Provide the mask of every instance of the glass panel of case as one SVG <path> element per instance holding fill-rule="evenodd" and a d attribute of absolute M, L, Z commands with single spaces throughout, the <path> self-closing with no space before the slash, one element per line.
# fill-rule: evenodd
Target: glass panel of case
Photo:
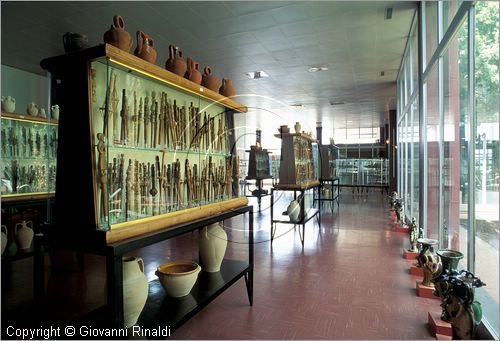
<path fill-rule="evenodd" d="M 2 114 L 1 141 L 1 157 L 2 176 L 1 193 L 3 197 L 8 196 L 22 196 L 37 193 L 55 192 L 56 159 L 57 149 L 57 124 L 40 121 L 33 121 L 20 114 L 18 118 L 13 115 L 6 116 Z"/>
<path fill-rule="evenodd" d="M 96 192 L 100 224 L 104 229 L 114 224 L 135 220 L 228 199 L 232 197 L 232 176 L 233 172 L 229 149 L 229 132 L 225 106 L 170 86 L 165 82 L 152 76 L 144 74 L 109 60 L 99 60 L 91 63 L 91 122 L 95 151 Z"/>

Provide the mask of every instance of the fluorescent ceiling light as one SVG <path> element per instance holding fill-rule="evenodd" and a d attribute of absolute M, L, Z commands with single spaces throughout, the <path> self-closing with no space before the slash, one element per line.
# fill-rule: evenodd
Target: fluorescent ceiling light
<path fill-rule="evenodd" d="M 308 71 L 312 73 L 313 72 L 323 71 L 327 71 L 328 69 L 328 67 L 323 65 L 324 66 L 313 66 L 309 67 Z"/>
<path fill-rule="evenodd" d="M 256 79 L 269 77 L 269 75 L 264 71 L 252 71 L 254 72 L 249 72 L 245 73 L 246 76 L 251 79 Z"/>

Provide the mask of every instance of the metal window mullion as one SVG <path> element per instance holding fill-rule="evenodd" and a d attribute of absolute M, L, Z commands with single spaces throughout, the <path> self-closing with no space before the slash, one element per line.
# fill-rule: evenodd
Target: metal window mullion
<path fill-rule="evenodd" d="M 420 1 L 418 12 L 418 83 L 418 87 L 420 95 L 418 98 L 419 108 L 419 142 L 420 146 L 419 151 L 419 184 L 420 188 L 419 197 L 419 224 L 423 230 L 424 236 L 427 236 L 427 173 L 427 140 L 426 127 L 427 121 L 426 116 L 426 86 L 423 81 L 423 74 L 425 59 L 425 3 Z"/>
<path fill-rule="evenodd" d="M 469 199 L 468 204 L 468 238 L 467 261 L 467 269 L 475 274 L 475 237 L 476 233 L 475 212 L 475 141 L 476 121 L 474 97 L 474 88 L 475 84 L 474 79 L 475 47 L 474 43 L 475 23 L 475 6 L 470 6 L 468 13 L 468 66 L 467 70 L 468 82 L 468 89 L 467 93 L 468 99 L 467 109 L 469 118 L 469 147 L 468 151 L 469 157 L 469 178 L 468 195 Z"/>
<path fill-rule="evenodd" d="M 443 225 L 444 213 L 444 202 L 443 198 L 444 190 L 444 183 L 443 185 L 444 177 L 443 173 L 444 159 L 444 95 L 443 58 L 441 55 L 438 60 L 438 110 L 439 128 L 438 151 L 439 184 L 438 191 L 439 191 L 438 206 L 438 222 L 437 224 L 439 244 L 441 248 L 447 248 L 447 245 L 444 245 L 445 238 Z M 438 30 L 438 41 L 440 43 L 443 35 L 442 24 L 442 2 L 438 2 L 438 22 L 437 26 Z"/>

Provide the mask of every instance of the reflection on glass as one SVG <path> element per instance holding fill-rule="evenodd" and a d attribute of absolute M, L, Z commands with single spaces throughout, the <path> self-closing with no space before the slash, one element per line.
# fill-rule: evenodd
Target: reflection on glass
<path fill-rule="evenodd" d="M 475 142 L 473 146 L 475 155 L 475 180 L 474 184 L 475 194 L 475 222 L 476 232 L 475 243 L 476 247 L 475 256 L 475 273 L 488 285 L 479 291 L 477 295 L 482 304 L 485 318 L 494 328 L 498 334 L 499 326 L 499 232 L 499 199 L 500 177 L 499 167 L 500 163 L 499 150 L 499 68 L 499 2 L 481 2 L 476 4 L 476 28 L 474 33 L 475 43 L 475 91 L 474 95 L 476 110 Z"/>
<path fill-rule="evenodd" d="M 438 6 L 438 2 L 434 1 L 425 1 L 425 30 L 426 34 L 425 38 L 426 44 L 426 66 L 437 48 L 438 40 L 438 34 L 437 30 L 438 18 L 437 13 Z"/>
<path fill-rule="evenodd" d="M 438 232 L 439 224 L 438 220 L 439 198 L 439 174 L 440 170 L 439 165 L 439 130 L 438 97 L 438 81 L 437 66 L 434 66 L 426 82 L 427 98 L 426 115 L 427 113 L 427 168 L 426 172 L 427 180 L 427 222 L 426 226 L 427 230 L 426 235 L 427 238 L 438 239 Z"/>

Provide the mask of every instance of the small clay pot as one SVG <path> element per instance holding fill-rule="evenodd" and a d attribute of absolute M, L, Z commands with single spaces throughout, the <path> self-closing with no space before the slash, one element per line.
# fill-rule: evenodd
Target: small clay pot
<path fill-rule="evenodd" d="M 223 78 L 222 83 L 222 85 L 219 90 L 219 93 L 224 96 L 228 97 L 232 97 L 236 96 L 236 92 L 233 85 L 232 80 Z"/>
<path fill-rule="evenodd" d="M 182 57 L 182 50 L 178 47 L 174 45 L 169 45 L 169 58 L 166 62 L 165 67 L 167 70 L 172 72 L 182 77 L 184 77 L 185 74 L 187 70 L 187 66 L 186 62 Z"/>
<path fill-rule="evenodd" d="M 190 58 L 187 58 L 187 70 L 184 76 L 187 80 L 188 79 L 197 84 L 201 84 L 202 79 L 202 75 L 199 71 L 199 63 Z"/>
<path fill-rule="evenodd" d="M 142 31 L 138 30 L 136 34 L 137 34 L 137 46 L 134 52 L 135 56 L 136 56 L 149 62 L 155 64 L 157 57 L 157 52 L 154 46 L 154 40 L 149 36 Z"/>
<path fill-rule="evenodd" d="M 79 51 L 83 49 L 85 49 L 89 47 L 88 37 L 84 34 L 67 32 L 63 36 L 63 44 L 65 52 L 68 53 Z"/>
<path fill-rule="evenodd" d="M 160 265 L 155 273 L 159 277 L 159 281 L 169 296 L 174 297 L 183 297 L 188 295 L 196 282 L 201 268 L 198 264 L 190 261 L 179 260 Z"/>
<path fill-rule="evenodd" d="M 132 46 L 132 39 L 129 33 L 125 30 L 124 21 L 120 15 L 115 15 L 113 19 L 113 24 L 108 31 L 105 32 L 104 37 L 104 42 L 110 44 L 119 48 L 129 53 Z"/>
<path fill-rule="evenodd" d="M 212 75 L 212 69 L 208 66 L 207 65 L 204 69 L 204 74 L 202 77 L 202 81 L 201 85 L 213 91 L 218 92 L 221 85 L 221 81 L 216 77 Z"/>

